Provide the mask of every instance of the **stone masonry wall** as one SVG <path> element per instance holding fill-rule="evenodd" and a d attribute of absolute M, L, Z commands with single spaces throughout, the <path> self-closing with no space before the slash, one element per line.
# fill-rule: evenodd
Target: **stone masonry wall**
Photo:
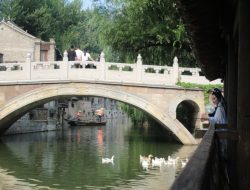
<path fill-rule="evenodd" d="M 6 62 L 15 61 L 19 62 L 23 62 L 25 61 L 27 56 L 27 52 L 30 52 L 32 56 L 34 53 L 34 41 L 35 40 L 30 37 L 23 35 L 7 26 L 2 24 L 1 26 L 0 24 L 0 54 L 1 52 L 4 56 L 3 57 L 3 61 Z"/>

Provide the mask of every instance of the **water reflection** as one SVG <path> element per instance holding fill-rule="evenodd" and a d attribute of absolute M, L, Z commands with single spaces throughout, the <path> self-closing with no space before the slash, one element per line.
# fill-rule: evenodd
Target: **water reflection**
<path fill-rule="evenodd" d="M 180 165 L 160 168 L 153 168 L 147 171 L 143 169 L 139 161 L 139 155 L 144 155 L 153 154 L 154 156 L 167 158 L 168 155 L 177 156 L 181 158 L 186 158 L 192 153 L 195 148 L 194 146 L 182 146 L 179 144 L 162 141 L 156 141 L 157 135 L 150 127 L 147 134 L 143 129 L 131 125 L 130 121 L 124 118 L 123 122 L 116 120 L 110 120 L 105 127 L 74 127 L 60 131 L 20 135 L 4 137 L 3 141 L 0 145 L 0 189 L 25 189 L 153 189 L 168 189 L 176 176 L 180 170 Z M 114 164 L 102 164 L 101 157 L 110 157 L 115 154 Z"/>

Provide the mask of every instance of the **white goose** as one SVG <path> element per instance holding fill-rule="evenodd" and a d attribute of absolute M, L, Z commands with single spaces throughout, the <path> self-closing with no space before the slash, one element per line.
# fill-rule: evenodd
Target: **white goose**
<path fill-rule="evenodd" d="M 114 159 L 114 155 L 110 158 L 102 158 L 102 162 L 103 164 L 112 163 L 113 164 Z"/>
<path fill-rule="evenodd" d="M 149 162 L 145 160 L 141 160 L 143 161 L 141 163 L 144 170 L 148 170 L 149 166 Z"/>
<path fill-rule="evenodd" d="M 186 165 L 188 161 L 188 158 L 184 159 L 186 160 L 181 160 L 181 166 L 183 169 Z"/>
<path fill-rule="evenodd" d="M 167 160 L 165 160 L 164 165 L 171 166 L 176 166 L 177 163 L 179 159 L 179 157 L 173 158 L 170 156 L 169 155 Z"/>
<path fill-rule="evenodd" d="M 146 161 L 150 164 L 153 157 L 153 155 L 149 154 L 151 155 L 145 156 L 140 155 L 140 163 L 143 163 L 141 162 Z"/>
<path fill-rule="evenodd" d="M 164 158 L 159 158 L 155 157 L 155 159 L 152 159 L 152 167 L 160 167 L 164 164 L 165 160 Z"/>

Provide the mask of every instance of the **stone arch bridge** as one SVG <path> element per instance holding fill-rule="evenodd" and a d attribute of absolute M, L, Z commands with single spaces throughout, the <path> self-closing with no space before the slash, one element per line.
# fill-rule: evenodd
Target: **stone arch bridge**
<path fill-rule="evenodd" d="M 15 121 L 27 112 L 39 105 L 60 97 L 81 96 L 91 96 L 104 97 L 117 100 L 134 106 L 148 113 L 154 118 L 163 126 L 169 130 L 184 144 L 196 144 L 196 141 L 186 128 L 177 119 L 176 110 L 179 105 L 184 105 L 187 109 L 195 126 L 199 126 L 199 120 L 195 120 L 200 113 L 204 111 L 204 96 L 202 91 L 197 89 L 184 89 L 176 86 L 177 81 L 204 84 L 217 84 L 221 82 L 217 80 L 211 82 L 201 75 L 200 68 L 189 68 L 179 67 L 177 57 L 174 58 L 173 66 L 166 66 L 146 65 L 142 64 L 142 59 L 139 54 L 135 63 L 114 63 L 105 61 L 104 53 L 101 52 L 100 61 L 68 61 L 67 54 L 65 51 L 63 61 L 53 61 L 33 62 L 31 54 L 28 53 L 26 61 L 18 63 L 0 63 L 0 135 L 4 133 Z"/>
<path fill-rule="evenodd" d="M 4 133 L 15 121 L 27 112 L 33 109 L 38 105 L 42 104 L 59 97 L 82 96 L 92 96 L 103 97 L 117 100 L 134 106 L 146 112 L 154 118 L 164 127 L 171 131 L 182 144 L 196 144 L 194 137 L 189 132 L 176 118 L 176 111 L 177 107 L 180 103 L 185 102 L 191 106 L 194 111 L 193 116 L 196 117 L 199 113 L 204 111 L 204 98 L 202 90 L 192 89 L 185 89 L 173 86 L 165 87 L 167 86 L 147 85 L 132 85 L 119 83 L 85 82 L 74 81 L 46 82 L 36 82 L 27 82 L 8 84 L 0 84 L 0 135 Z"/>

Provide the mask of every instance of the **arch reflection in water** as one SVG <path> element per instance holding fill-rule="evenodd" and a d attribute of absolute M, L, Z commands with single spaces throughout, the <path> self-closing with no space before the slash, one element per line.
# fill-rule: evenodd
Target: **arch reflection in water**
<path fill-rule="evenodd" d="M 158 130 L 151 125 L 146 134 L 141 126 L 133 126 L 127 118 L 123 119 L 108 121 L 107 125 L 101 128 L 96 126 L 77 128 L 70 128 L 67 130 L 42 133 L 36 133 L 4 137 L 0 146 L 0 168 L 4 168 L 4 172 L 0 169 L 0 174 L 4 179 L 0 183 L 5 186 L 7 182 L 10 189 L 19 189 L 25 186 L 35 190 L 41 187 L 47 187 L 55 189 L 73 189 L 76 187 L 84 189 L 108 188 L 115 189 L 141 188 L 146 189 L 168 189 L 180 170 L 178 167 L 166 167 L 162 169 L 143 170 L 139 161 L 139 155 L 145 155 L 152 154 L 157 157 L 178 156 L 183 159 L 190 156 L 196 146 L 183 146 L 179 144 L 171 143 L 164 141 L 156 141 L 157 137 L 153 130 Z M 101 161 L 102 157 L 110 157 L 115 154 L 115 164 L 102 165 Z M 5 180 L 11 178 L 14 180 Z M 20 184 L 20 188 L 16 187 Z"/>

